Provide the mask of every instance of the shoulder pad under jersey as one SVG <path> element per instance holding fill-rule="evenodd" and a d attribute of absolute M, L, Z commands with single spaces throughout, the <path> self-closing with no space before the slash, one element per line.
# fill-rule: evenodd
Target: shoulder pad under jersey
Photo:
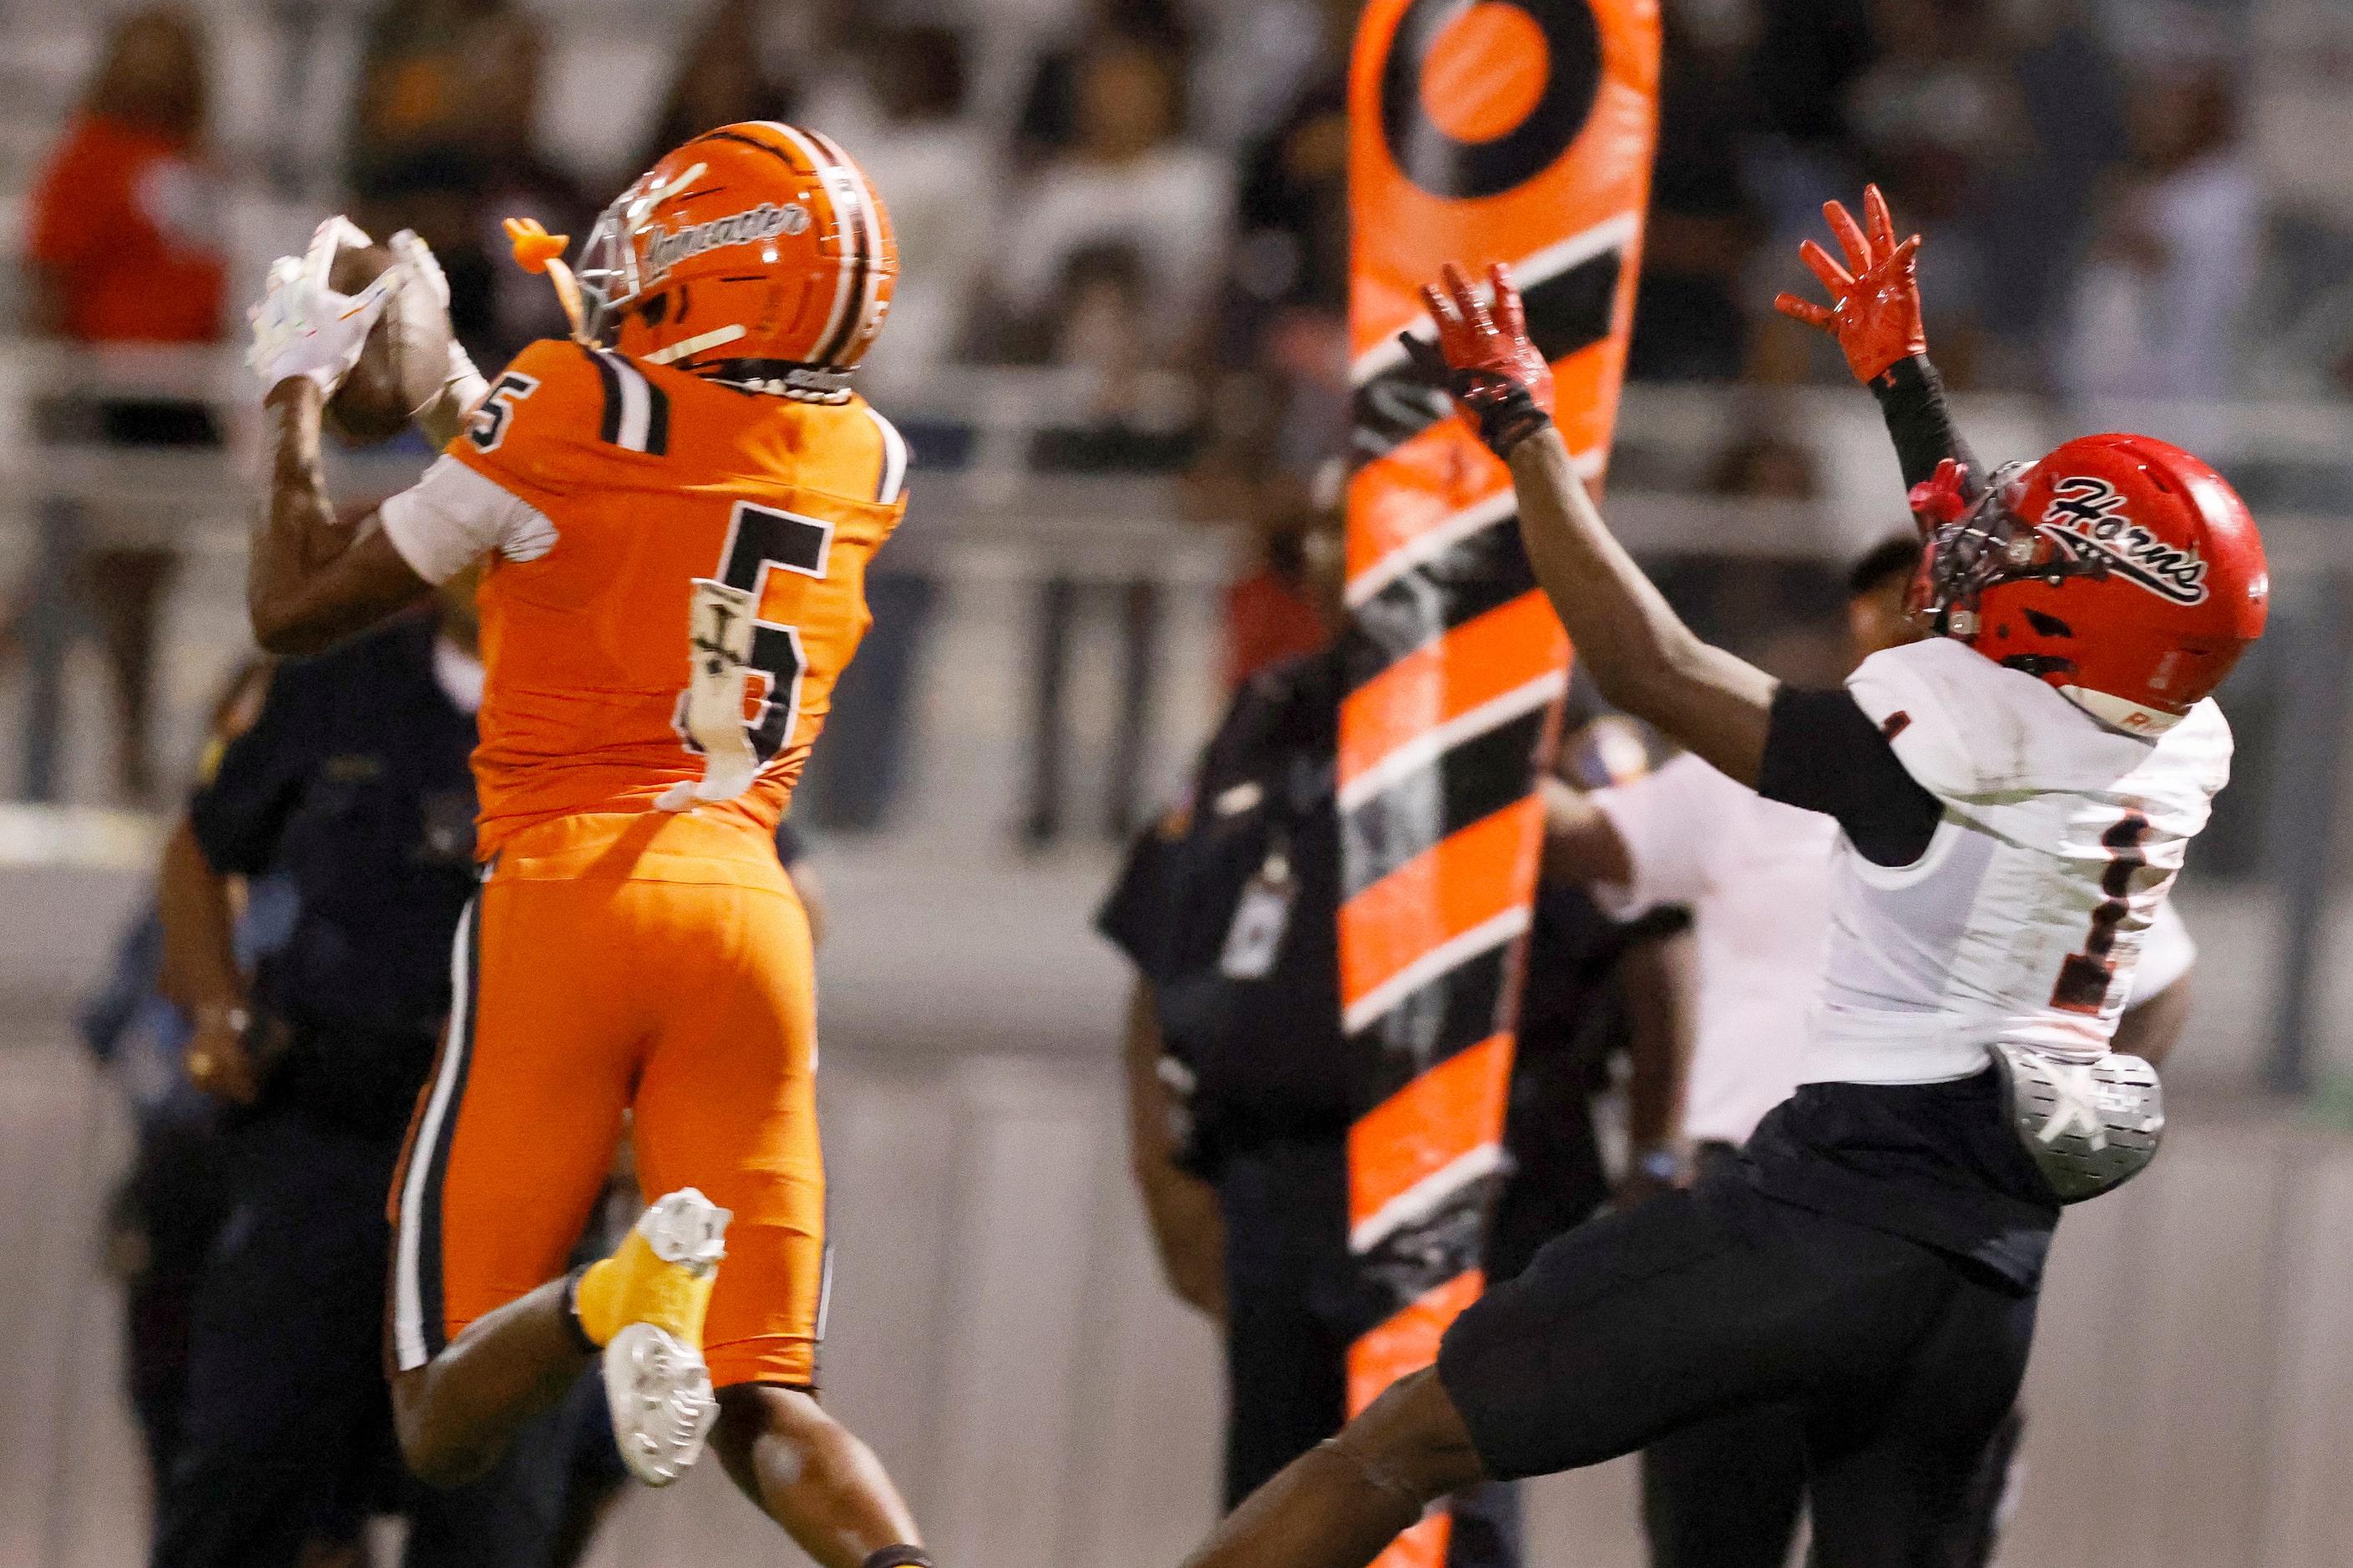
<path fill-rule="evenodd" d="M 581 455 L 665 457 L 669 447 L 670 410 L 669 395 L 628 358 L 614 352 L 590 350 L 565 340 L 543 340 L 527 346 L 488 386 L 452 448 L 476 467 L 508 470 L 545 483 L 554 477 L 540 471 L 554 452 L 569 449 Z"/>
<path fill-rule="evenodd" d="M 2000 666 L 1968 646 L 1946 638 L 1931 638 L 1873 654 L 1849 677 L 1846 686 L 1866 715 L 1881 727 L 1906 770 L 1929 792 L 1953 801 L 1986 800 L 2053 792 L 2179 794 L 2181 806 L 2199 810 L 2228 774 L 2229 729 L 2211 700 L 2156 740 L 2122 733 L 2101 723 L 2042 679 Z"/>

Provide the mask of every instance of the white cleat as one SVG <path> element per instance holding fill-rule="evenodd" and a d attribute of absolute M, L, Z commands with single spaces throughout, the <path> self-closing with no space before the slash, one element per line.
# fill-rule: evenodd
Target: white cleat
<path fill-rule="evenodd" d="M 687 1268 L 699 1278 L 711 1272 L 724 1257 L 723 1234 L 733 1216 L 732 1211 L 719 1207 L 696 1189 L 689 1186 L 668 1194 L 648 1207 L 634 1227 L 646 1237 L 657 1258 Z"/>
<path fill-rule="evenodd" d="M 641 1322 L 626 1325 L 603 1351 L 602 1363 L 610 1417 L 619 1455 L 632 1474 L 648 1486 L 663 1487 L 674 1482 L 699 1458 L 719 1410 L 702 1352 L 656 1325 Z"/>
<path fill-rule="evenodd" d="M 716 1267 L 724 1256 L 723 1235 L 732 1215 L 691 1187 L 667 1195 L 648 1208 L 614 1263 L 633 1272 L 633 1289 L 641 1306 L 665 1301 L 668 1309 L 649 1312 L 673 1326 L 641 1321 L 630 1322 L 616 1332 L 601 1354 L 607 1395 L 617 1446 L 627 1467 L 640 1481 L 656 1488 L 671 1484 L 700 1458 L 718 1410 L 706 1363 L 696 1340 Z"/>

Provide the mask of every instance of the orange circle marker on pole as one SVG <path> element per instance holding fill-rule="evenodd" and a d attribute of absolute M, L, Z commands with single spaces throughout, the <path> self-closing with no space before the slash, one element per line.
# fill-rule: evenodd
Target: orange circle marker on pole
<path fill-rule="evenodd" d="M 1490 142 L 1518 127 L 1537 106 L 1549 75 L 1549 47 L 1541 26 L 1525 11 L 1498 0 L 1481 0 L 1443 28 L 1422 68 L 1421 91 L 1423 111 L 1446 133 L 1466 142 Z"/>

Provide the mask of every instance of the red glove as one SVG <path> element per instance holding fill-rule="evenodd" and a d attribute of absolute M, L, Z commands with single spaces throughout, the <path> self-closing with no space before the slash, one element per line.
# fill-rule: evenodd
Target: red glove
<path fill-rule="evenodd" d="M 1912 487 L 1908 494 L 1909 507 L 1926 536 L 1936 528 L 1955 522 L 1967 514 L 1971 503 L 1967 491 L 1969 475 L 1966 467 L 1951 458 L 1942 459 L 1929 479 Z"/>
<path fill-rule="evenodd" d="M 1466 276 L 1451 262 L 1442 268 L 1443 289 L 1427 284 L 1420 290 L 1440 334 L 1436 346 L 1409 333 L 1398 334 L 1410 358 L 1436 384 L 1443 386 L 1491 450 L 1504 459 L 1524 439 L 1550 425 L 1555 384 L 1547 363 L 1528 337 L 1523 302 L 1504 264 L 1495 263 L 1488 269 L 1494 294 L 1492 310 L 1478 300 Z"/>
<path fill-rule="evenodd" d="M 1799 257 L 1829 289 L 1832 303 L 1826 308 L 1784 291 L 1774 303 L 1781 313 L 1835 336 L 1855 378 L 1868 384 L 1901 360 L 1927 352 L 1915 268 L 1920 239 L 1916 234 L 1897 245 L 1887 203 L 1876 184 L 1865 191 L 1868 236 L 1836 200 L 1825 205 L 1824 213 L 1845 254 L 1851 274 L 1812 240 L 1803 242 Z"/>

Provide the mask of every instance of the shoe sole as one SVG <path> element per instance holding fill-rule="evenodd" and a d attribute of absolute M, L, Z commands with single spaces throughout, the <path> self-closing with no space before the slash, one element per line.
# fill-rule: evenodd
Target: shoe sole
<path fill-rule="evenodd" d="M 602 1366 L 614 1436 L 624 1464 L 641 1483 L 657 1488 L 671 1484 L 698 1460 L 718 1412 L 705 1362 L 698 1351 L 656 1325 L 638 1321 L 624 1327 L 603 1351 Z"/>
<path fill-rule="evenodd" d="M 723 1235 L 733 1217 L 732 1211 L 721 1208 L 691 1186 L 668 1194 L 649 1207 L 636 1226 L 657 1257 L 667 1262 L 691 1267 L 701 1273 L 717 1266 L 723 1257 Z"/>

